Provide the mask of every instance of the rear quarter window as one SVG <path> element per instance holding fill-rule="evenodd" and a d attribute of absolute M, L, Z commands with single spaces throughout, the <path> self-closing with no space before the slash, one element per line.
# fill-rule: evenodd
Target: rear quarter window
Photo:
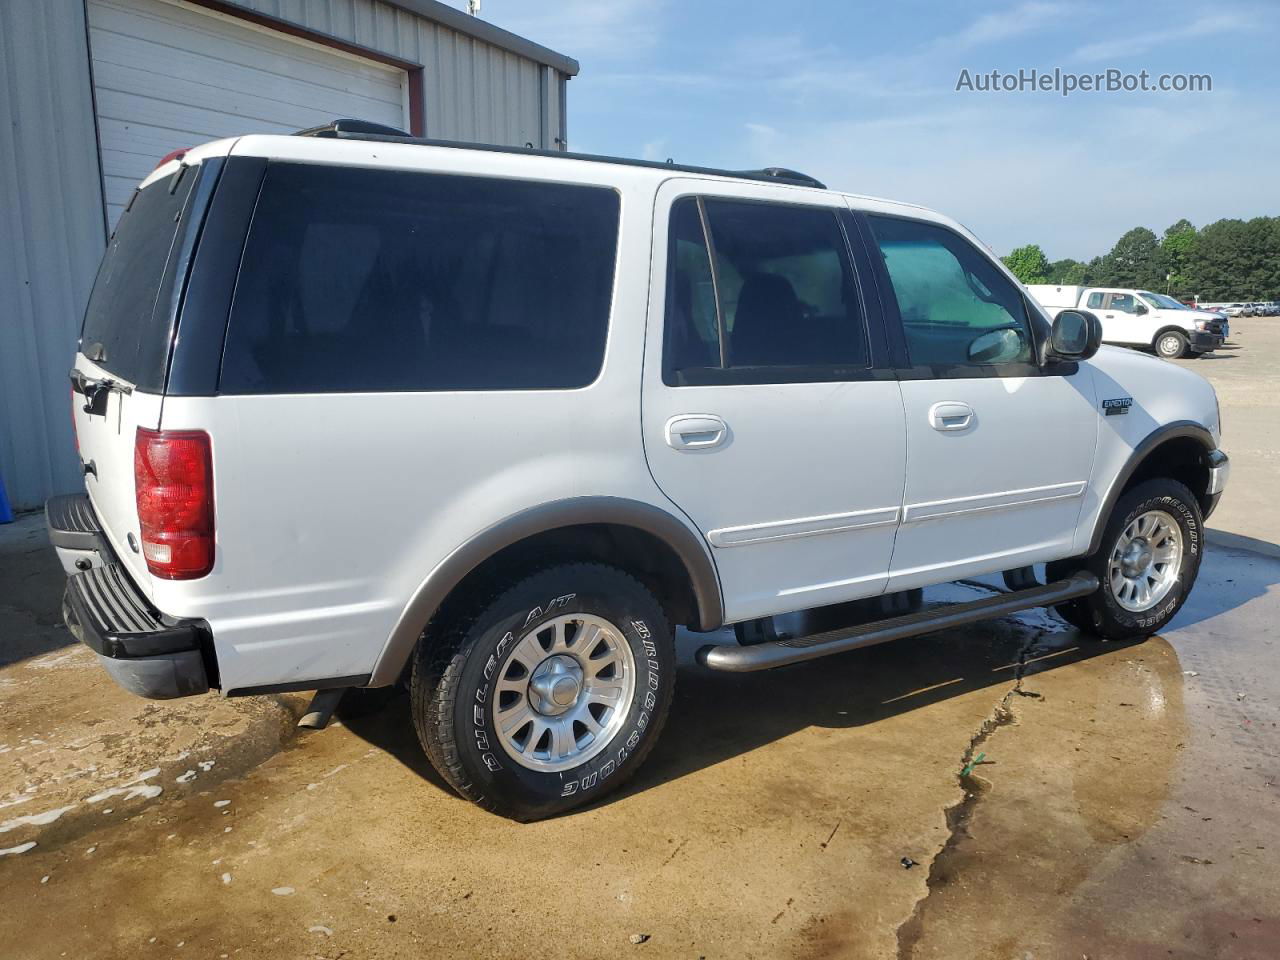
<path fill-rule="evenodd" d="M 232 309 L 220 383 L 222 393 L 305 393 L 579 388 L 594 381 L 603 363 L 613 285 L 619 214 L 618 194 L 605 188 L 440 174 L 274 163 L 269 165 L 250 229 Z"/>
<path fill-rule="evenodd" d="M 81 350 L 92 358 L 101 356 L 101 367 L 144 390 L 163 390 L 173 324 L 171 304 L 162 297 L 167 266 L 173 253 L 187 201 L 202 170 L 194 166 L 182 166 L 174 176 L 165 177 L 136 192 L 117 225 L 106 250 L 87 306 L 81 337 Z M 187 216 L 194 219 L 195 213 L 188 210 Z"/>

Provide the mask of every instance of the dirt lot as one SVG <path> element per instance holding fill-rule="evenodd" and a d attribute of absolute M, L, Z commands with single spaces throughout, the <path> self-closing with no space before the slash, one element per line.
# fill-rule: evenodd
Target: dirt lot
<path fill-rule="evenodd" d="M 1280 544 L 1280 508 L 1275 504 L 1280 484 L 1280 317 L 1231 319 L 1232 336 L 1224 347 L 1198 360 L 1179 361 L 1212 381 L 1219 395 L 1223 417 L 1224 446 L 1232 457 L 1232 476 L 1230 492 L 1213 518 L 1210 526 L 1272 544 Z"/>
<path fill-rule="evenodd" d="M 363 958 L 442 956 L 560 957 L 1273 958 L 1280 955 L 1280 683 L 1276 675 L 1280 590 L 1280 510 L 1275 504 L 1280 320 L 1235 321 L 1234 349 L 1191 364 L 1219 385 L 1234 479 L 1214 524 L 1238 538 L 1213 537 L 1197 589 L 1169 632 L 1142 645 L 1091 644 L 1050 614 L 1036 613 L 755 676 L 716 676 L 688 662 L 697 640 L 685 636 L 676 705 L 661 743 L 635 782 L 600 806 L 525 827 L 482 813 L 448 793 L 420 756 L 403 700 L 377 716 L 303 734 L 293 728 L 301 697 L 147 703 L 117 690 L 59 624 L 60 573 L 36 516 L 0 530 L 0 958 L 64 957 Z M 955 586 L 952 599 L 984 588 Z"/>

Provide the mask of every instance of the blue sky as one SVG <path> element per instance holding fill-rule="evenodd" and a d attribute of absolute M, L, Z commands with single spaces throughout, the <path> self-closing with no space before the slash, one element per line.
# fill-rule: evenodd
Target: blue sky
<path fill-rule="evenodd" d="M 482 18 L 577 58 L 582 72 L 569 83 L 569 144 L 575 150 L 733 167 L 780 165 L 800 169 L 844 190 L 925 204 L 955 216 L 1002 254 L 1021 243 L 1039 242 L 1051 259 L 1104 254 L 1124 230 L 1143 224 L 1158 232 L 1184 215 L 1199 225 L 1221 218 L 1280 214 L 1280 4 L 1269 2 L 1009 2 L 843 2 L 832 0 L 483 0 Z M 1213 91 L 1205 93 L 974 93 L 954 90 L 962 68 L 975 73 L 1033 68 L 1084 73 L 1106 70 L 1212 74 Z"/>

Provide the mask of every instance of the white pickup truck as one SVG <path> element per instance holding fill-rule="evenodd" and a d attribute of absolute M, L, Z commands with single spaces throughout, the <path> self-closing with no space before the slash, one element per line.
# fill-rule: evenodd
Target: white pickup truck
<path fill-rule="evenodd" d="M 1101 320 L 1104 343 L 1147 348 L 1167 359 L 1201 355 L 1212 351 L 1224 342 L 1229 333 L 1227 320 L 1220 314 L 1188 308 L 1171 297 L 1142 290 L 1115 288 L 1098 288 L 1070 285 L 1036 284 L 1026 288 L 1052 318 L 1065 309 L 1083 308 L 1092 312 Z"/>

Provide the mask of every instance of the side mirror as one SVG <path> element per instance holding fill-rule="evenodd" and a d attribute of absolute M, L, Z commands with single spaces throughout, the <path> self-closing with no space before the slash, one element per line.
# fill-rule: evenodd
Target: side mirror
<path fill-rule="evenodd" d="M 1135 306 L 1135 314 L 1139 316 L 1145 315 L 1149 312 L 1148 308 L 1143 304 L 1140 303 Z"/>
<path fill-rule="evenodd" d="M 1054 319 L 1047 352 L 1049 360 L 1070 361 L 1084 360 L 1093 356 L 1101 346 L 1102 334 L 1101 323 L 1093 313 L 1080 310 L 1064 310 Z"/>

